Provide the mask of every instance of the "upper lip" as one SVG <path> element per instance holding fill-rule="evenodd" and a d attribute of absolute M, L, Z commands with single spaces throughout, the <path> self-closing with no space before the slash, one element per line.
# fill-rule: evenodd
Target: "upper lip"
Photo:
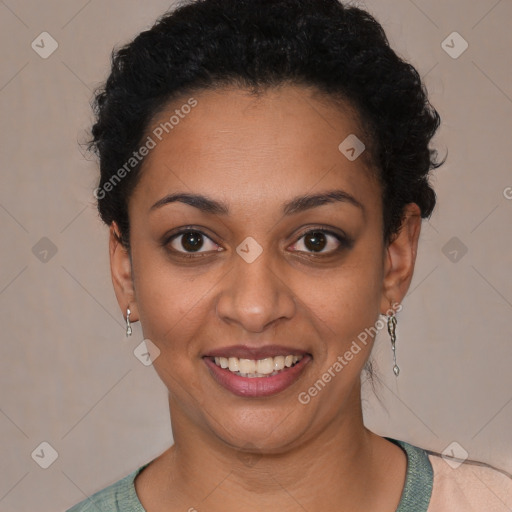
<path fill-rule="evenodd" d="M 296 348 L 277 345 L 268 345 L 256 347 L 252 347 L 245 345 L 233 345 L 219 348 L 213 349 L 205 354 L 204 357 L 224 357 L 226 358 L 235 357 L 239 359 L 252 359 L 257 360 L 271 357 L 291 355 L 305 355 L 309 353 L 307 351 Z"/>

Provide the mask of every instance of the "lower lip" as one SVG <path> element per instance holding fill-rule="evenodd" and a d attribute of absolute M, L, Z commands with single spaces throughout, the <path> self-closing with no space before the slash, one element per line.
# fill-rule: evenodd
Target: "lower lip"
<path fill-rule="evenodd" d="M 311 360 L 311 355 L 304 355 L 302 359 L 296 363 L 293 367 L 283 369 L 277 374 L 273 376 L 249 378 L 239 376 L 227 369 L 224 369 L 218 366 L 208 357 L 204 357 L 203 359 L 215 380 L 226 389 L 238 396 L 245 397 L 262 397 L 274 395 L 284 390 L 290 386 L 298 379 L 307 363 Z"/>

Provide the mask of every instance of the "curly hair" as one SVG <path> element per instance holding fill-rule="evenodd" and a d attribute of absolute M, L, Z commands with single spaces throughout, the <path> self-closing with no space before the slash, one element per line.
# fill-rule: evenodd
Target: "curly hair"
<path fill-rule="evenodd" d="M 258 90 L 290 83 L 311 86 L 329 101 L 343 100 L 355 110 L 367 137 L 370 157 L 382 187 L 383 219 L 383 236 L 386 243 L 400 230 L 405 204 L 413 202 L 419 206 L 422 218 L 428 218 L 434 209 L 436 196 L 428 181 L 429 171 L 445 163 L 436 161 L 437 151 L 429 149 L 429 143 L 440 123 L 440 117 L 428 100 L 426 90 L 416 69 L 402 59 L 391 49 L 383 28 L 367 11 L 332 0 L 192 0 L 179 5 L 159 18 L 150 29 L 142 32 L 131 42 L 111 53 L 111 74 L 96 93 L 93 103 L 96 118 L 89 147 L 99 156 L 101 177 L 95 195 L 100 216 L 107 225 L 116 220 L 120 230 L 120 241 L 129 249 L 129 224 L 127 202 L 141 174 L 141 164 L 137 163 L 123 179 L 113 183 L 112 179 L 140 146 L 152 121 L 172 100 L 191 92 L 217 88 L 227 84 Z"/>

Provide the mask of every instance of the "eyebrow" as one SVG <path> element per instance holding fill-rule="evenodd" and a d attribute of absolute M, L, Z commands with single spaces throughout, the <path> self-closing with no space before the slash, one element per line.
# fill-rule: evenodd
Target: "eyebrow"
<path fill-rule="evenodd" d="M 295 214 L 326 204 L 336 202 L 344 202 L 360 208 L 364 215 L 365 209 L 362 203 L 349 193 L 340 189 L 336 189 L 317 194 L 308 194 L 294 198 L 283 205 L 283 214 L 287 216 Z M 150 212 L 174 202 L 180 202 L 194 207 L 206 213 L 218 215 L 229 215 L 229 207 L 224 203 L 199 194 L 185 193 L 177 193 L 167 195 L 159 200 L 150 208 Z"/>

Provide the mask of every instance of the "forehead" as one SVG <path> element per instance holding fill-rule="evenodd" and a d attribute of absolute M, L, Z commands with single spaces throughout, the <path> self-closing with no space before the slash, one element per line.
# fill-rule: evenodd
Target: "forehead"
<path fill-rule="evenodd" d="M 256 96 L 243 89 L 227 88 L 198 92 L 174 101 L 155 116 L 146 135 L 153 141 L 152 147 L 144 161 L 141 178 L 134 194 L 147 209 L 161 196 L 174 191 L 202 193 L 219 198 L 224 202 L 253 204 L 259 200 L 269 205 L 274 199 L 282 204 L 284 198 L 330 188 L 341 187 L 360 199 L 374 202 L 378 189 L 366 150 L 354 159 L 353 154 L 362 150 L 365 138 L 354 112 L 348 105 L 344 108 L 319 98 L 315 91 L 299 86 L 288 85 L 268 90 Z"/>

